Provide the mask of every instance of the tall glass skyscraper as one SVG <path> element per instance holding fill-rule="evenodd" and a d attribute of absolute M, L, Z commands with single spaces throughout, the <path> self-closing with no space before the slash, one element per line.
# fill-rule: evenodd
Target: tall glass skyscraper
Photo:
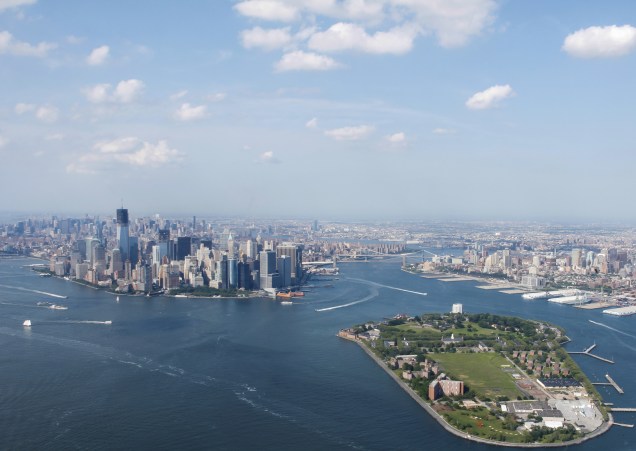
<path fill-rule="evenodd" d="M 116 210 L 116 218 L 117 226 L 116 231 L 118 243 L 118 249 L 119 247 L 122 263 L 130 259 L 130 251 L 129 228 L 128 210 L 123 208 Z"/>

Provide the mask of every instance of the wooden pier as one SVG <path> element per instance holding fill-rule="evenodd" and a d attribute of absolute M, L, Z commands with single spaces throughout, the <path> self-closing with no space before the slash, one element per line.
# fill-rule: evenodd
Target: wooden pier
<path fill-rule="evenodd" d="M 585 351 L 577 352 L 573 351 L 567 353 L 572 355 L 575 354 L 581 354 L 589 356 L 605 362 L 607 363 L 614 364 L 615 362 L 609 359 L 601 357 L 590 352 L 597 346 L 595 342 L 594 344 L 584 350 Z"/>

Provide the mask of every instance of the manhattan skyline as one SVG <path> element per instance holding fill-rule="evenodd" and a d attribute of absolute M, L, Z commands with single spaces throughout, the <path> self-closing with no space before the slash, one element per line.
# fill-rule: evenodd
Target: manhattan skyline
<path fill-rule="evenodd" d="M 0 187 L 7 193 L 2 211 L 80 214 L 98 212 L 106 205 L 123 203 L 141 215 L 159 212 L 265 217 L 322 217 L 366 220 L 466 218 L 470 219 L 635 221 L 636 213 L 624 207 L 633 192 L 634 134 L 630 122 L 635 95 L 633 77 L 636 42 L 636 9 L 630 1 L 612 2 L 611 7 L 579 2 L 541 2 L 402 0 L 353 1 L 259 0 L 177 4 L 105 2 L 100 3 L 0 0 L 0 76 L 3 98 L 0 108 L 0 153 L 4 161 Z"/>

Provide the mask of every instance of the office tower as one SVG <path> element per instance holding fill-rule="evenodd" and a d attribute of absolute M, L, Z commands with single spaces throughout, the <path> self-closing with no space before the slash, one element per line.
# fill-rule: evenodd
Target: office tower
<path fill-rule="evenodd" d="M 287 287 L 291 286 L 292 282 L 292 267 L 291 263 L 292 259 L 286 255 L 282 255 L 276 259 L 277 263 L 277 271 L 280 277 L 280 287 Z"/>
<path fill-rule="evenodd" d="M 252 259 L 256 259 L 258 251 L 258 246 L 256 242 L 250 239 L 249 239 L 246 244 L 246 256 Z"/>
<path fill-rule="evenodd" d="M 233 258 L 228 258 L 228 286 L 230 289 L 234 289 L 238 288 L 238 264 L 237 260 Z"/>
<path fill-rule="evenodd" d="M 503 267 L 504 269 L 508 269 L 512 267 L 512 260 L 511 256 L 510 251 L 509 249 L 504 249 L 503 252 Z"/>
<path fill-rule="evenodd" d="M 115 248 L 112 252 L 110 270 L 113 275 L 117 272 L 122 272 L 123 268 L 123 262 L 122 262 L 120 249 Z"/>
<path fill-rule="evenodd" d="M 314 220 L 312 225 L 312 229 L 313 231 L 317 231 L 319 230 L 318 221 L 319 220 Z"/>
<path fill-rule="evenodd" d="M 242 288 L 249 291 L 252 287 L 251 281 L 250 266 L 247 262 L 241 261 L 237 264 L 238 268 L 238 288 Z"/>
<path fill-rule="evenodd" d="M 100 243 L 98 242 L 92 245 L 92 254 L 93 258 L 92 263 L 94 269 L 97 265 L 101 265 L 105 266 L 106 260 L 106 248 Z"/>
<path fill-rule="evenodd" d="M 228 237 L 227 243 L 227 247 L 229 255 L 229 258 L 234 258 L 235 256 L 234 244 L 234 240 L 232 234 L 230 233 Z"/>
<path fill-rule="evenodd" d="M 129 226 L 128 210 L 123 208 L 116 210 L 116 217 L 117 227 L 116 231 L 117 235 L 118 247 L 121 255 L 121 259 L 124 263 L 130 257 Z"/>
<path fill-rule="evenodd" d="M 581 265 L 581 249 L 572 249 L 571 254 L 571 266 L 574 267 L 580 267 Z"/>
<path fill-rule="evenodd" d="M 159 230 L 158 231 L 158 240 L 160 243 L 163 242 L 167 243 L 170 239 L 170 230 L 168 229 L 161 229 Z"/>
<path fill-rule="evenodd" d="M 130 236 L 132 237 L 129 237 L 129 259 L 132 265 L 134 266 L 139 260 L 139 246 L 138 237 L 134 236 Z"/>
<path fill-rule="evenodd" d="M 177 245 L 176 260 L 184 260 L 186 256 L 191 255 L 191 249 L 192 237 L 177 237 Z"/>
<path fill-rule="evenodd" d="M 285 244 L 277 247 L 276 252 L 276 256 L 280 257 L 284 255 L 289 257 L 291 260 L 291 284 L 296 284 L 300 283 L 302 276 L 302 246 L 291 244 Z"/>
<path fill-rule="evenodd" d="M 277 284 L 279 280 L 278 272 L 276 274 L 276 252 L 268 250 L 269 251 L 261 251 L 259 255 L 260 261 L 260 288 L 278 288 Z"/>
<path fill-rule="evenodd" d="M 227 254 L 223 254 L 220 260 L 216 262 L 215 279 L 220 289 L 227 290 L 229 286 L 228 261 Z"/>

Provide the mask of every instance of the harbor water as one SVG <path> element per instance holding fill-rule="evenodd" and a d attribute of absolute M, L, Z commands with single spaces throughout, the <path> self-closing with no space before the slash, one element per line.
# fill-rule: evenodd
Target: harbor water
<path fill-rule="evenodd" d="M 636 371 L 636 317 L 604 316 L 600 310 L 584 310 L 477 288 L 474 281 L 445 282 L 401 272 L 401 259 L 340 264 L 340 275 L 310 281 L 310 291 L 287 306 L 270 299 L 235 300 L 121 296 L 117 303 L 116 296 L 57 278 L 42 278 L 24 266 L 38 261 L 13 258 L 0 261 L 0 449 L 146 449 L 407 450 L 484 450 L 497 448 L 463 440 L 446 432 L 355 344 L 335 337 L 341 328 L 402 313 L 449 312 L 453 303 L 463 303 L 464 310 L 547 320 L 564 327 L 572 341 L 567 346 L 570 351 L 581 351 L 596 343 L 594 353 L 615 361 L 613 365 L 580 354 L 574 357 L 592 381 L 605 382 L 606 372 L 626 391 L 621 396 L 610 386 L 598 386 L 603 398 L 619 407 L 636 407 L 636 389 L 629 382 Z M 614 426 L 606 435 L 576 447 L 582 451 L 604 449 L 618 451 L 636 449 L 636 431 Z M 635 413 L 616 413 L 618 423 L 635 423 Z M 68 310 L 46 308 L 44 301 L 66 306 Z M 68 297 L 55 299 L 46 293 Z M 22 326 L 28 318 L 33 326 Z"/>

